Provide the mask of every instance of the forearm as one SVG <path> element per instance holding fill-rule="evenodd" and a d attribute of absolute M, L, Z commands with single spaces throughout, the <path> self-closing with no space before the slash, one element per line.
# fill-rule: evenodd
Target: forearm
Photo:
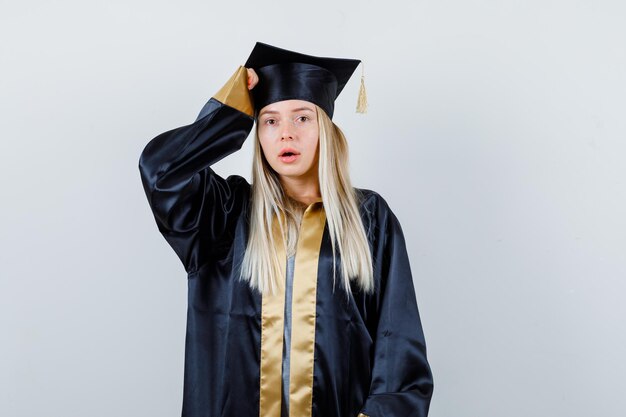
<path fill-rule="evenodd" d="M 214 95 L 205 105 L 194 123 L 165 132 L 152 139 L 142 151 L 139 162 L 139 167 L 144 187 L 149 197 L 153 192 L 168 191 L 190 181 L 195 174 L 214 164 L 228 155 L 240 149 L 250 132 L 254 123 L 252 104 L 246 85 L 245 67 L 240 67 L 219 92 Z"/>

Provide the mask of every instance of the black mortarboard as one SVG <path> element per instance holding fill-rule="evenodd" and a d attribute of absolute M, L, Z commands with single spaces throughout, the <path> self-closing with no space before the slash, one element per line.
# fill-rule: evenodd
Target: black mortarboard
<path fill-rule="evenodd" d="M 266 105 L 283 100 L 297 99 L 311 102 L 321 107 L 331 119 L 334 112 L 334 102 L 361 61 L 354 59 L 349 59 L 312 56 L 280 48 L 263 43 L 257 42 L 244 66 L 254 69 L 259 78 L 259 83 L 251 90 L 256 114 Z M 365 92 L 362 84 L 359 96 L 359 112 L 365 112 Z"/>

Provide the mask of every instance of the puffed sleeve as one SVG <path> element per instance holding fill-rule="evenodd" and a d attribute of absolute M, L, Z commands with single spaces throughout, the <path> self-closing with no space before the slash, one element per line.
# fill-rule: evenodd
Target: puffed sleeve
<path fill-rule="evenodd" d="M 381 259 L 381 270 L 380 289 L 376 298 L 377 312 L 374 335 L 373 358 L 370 391 L 358 417 L 427 417 L 434 386 L 431 370 L 427 360 L 425 340 L 418 310 L 415 291 L 403 233 L 399 221 L 384 202 L 381 218 L 385 219 L 380 229 L 382 246 L 378 250 L 377 256 Z"/>
<path fill-rule="evenodd" d="M 232 175 L 225 179 L 214 172 L 210 166 L 241 148 L 252 128 L 254 121 L 254 110 L 251 96 L 247 87 L 247 69 L 241 65 L 226 84 L 206 103 L 193 123 L 161 133 L 150 141 L 141 152 L 138 166 L 146 196 L 160 232 L 179 257 L 188 273 L 194 272 L 217 251 L 232 238 L 232 229 L 249 195 L 250 184 L 242 176 Z"/>

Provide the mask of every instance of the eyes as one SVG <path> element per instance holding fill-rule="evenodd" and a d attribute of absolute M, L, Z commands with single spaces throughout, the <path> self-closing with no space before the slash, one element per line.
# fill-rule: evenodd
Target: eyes
<path fill-rule="evenodd" d="M 268 125 L 274 125 L 278 122 L 276 120 L 272 118 L 267 118 L 263 123 L 263 124 Z M 301 121 L 302 123 L 307 122 L 311 120 L 311 118 L 307 116 L 300 116 L 296 118 L 297 121 Z"/>

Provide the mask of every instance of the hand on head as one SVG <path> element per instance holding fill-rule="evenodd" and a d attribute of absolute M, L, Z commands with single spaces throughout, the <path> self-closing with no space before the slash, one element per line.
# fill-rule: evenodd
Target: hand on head
<path fill-rule="evenodd" d="M 247 68 L 248 78 L 247 80 L 248 84 L 248 89 L 251 90 L 257 84 L 259 80 L 258 76 L 254 70 L 250 68 Z"/>

